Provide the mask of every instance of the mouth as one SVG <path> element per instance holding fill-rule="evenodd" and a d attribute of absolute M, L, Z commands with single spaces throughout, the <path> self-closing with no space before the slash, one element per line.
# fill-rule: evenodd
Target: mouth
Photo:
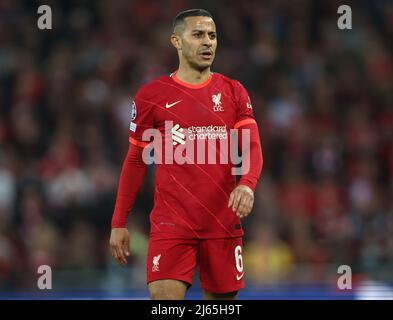
<path fill-rule="evenodd" d="M 203 59 L 208 60 L 210 60 L 211 59 L 213 55 L 211 51 L 203 51 L 205 52 L 201 52 L 200 55 L 201 55 Z"/>

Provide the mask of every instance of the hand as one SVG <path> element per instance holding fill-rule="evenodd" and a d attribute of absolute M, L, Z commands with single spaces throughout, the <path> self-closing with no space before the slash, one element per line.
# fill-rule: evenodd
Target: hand
<path fill-rule="evenodd" d="M 114 228 L 111 230 L 110 243 L 110 247 L 112 256 L 116 259 L 121 266 L 125 266 L 127 263 L 126 256 L 127 258 L 130 254 L 129 249 L 129 234 L 127 229 L 125 228 Z"/>
<path fill-rule="evenodd" d="M 251 211 L 253 207 L 254 199 L 254 194 L 251 188 L 245 185 L 238 185 L 231 193 L 229 198 L 228 207 L 232 206 L 232 210 L 235 212 L 238 217 L 242 218 L 248 216 Z"/>

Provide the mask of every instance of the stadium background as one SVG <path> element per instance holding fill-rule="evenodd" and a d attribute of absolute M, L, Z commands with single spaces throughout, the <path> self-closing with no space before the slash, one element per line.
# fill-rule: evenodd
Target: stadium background
<path fill-rule="evenodd" d="M 126 269 L 119 268 L 110 256 L 108 245 L 110 226 L 120 168 L 127 149 L 131 98 L 141 84 L 177 68 L 177 56 L 169 41 L 172 19 L 180 10 L 201 7 L 213 13 L 218 29 L 219 46 L 213 70 L 241 81 L 249 91 L 260 128 L 264 157 L 263 174 L 256 191 L 256 201 L 252 215 L 244 221 L 246 286 L 239 298 L 323 298 L 392 297 L 393 269 L 393 59 L 393 1 L 228 1 L 222 2 L 182 0 L 164 1 L 145 0 L 59 1 L 50 0 L 41 2 L 1 0 L 0 9 L 0 298 L 148 298 L 145 282 L 145 260 L 148 237 L 148 213 L 152 206 L 154 168 L 150 168 L 133 213 L 129 217 L 132 256 Z M 43 264 L 51 265 L 53 274 L 53 289 L 46 293 L 37 289 L 37 267 Z M 353 290 L 342 292 L 337 289 L 338 265 L 350 265 L 353 273 Z M 37 9 L 40 4 L 51 5 L 53 29 L 40 31 L 37 27 Z M 352 30 L 339 30 L 337 9 L 343 3 L 352 7 Z M 201 298 L 197 278 L 187 298 Z"/>

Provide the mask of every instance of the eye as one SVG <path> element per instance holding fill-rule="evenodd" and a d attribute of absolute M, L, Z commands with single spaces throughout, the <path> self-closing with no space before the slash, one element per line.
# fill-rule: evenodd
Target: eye
<path fill-rule="evenodd" d="M 214 40 L 215 38 L 216 40 L 216 34 L 210 34 L 210 39 Z"/>

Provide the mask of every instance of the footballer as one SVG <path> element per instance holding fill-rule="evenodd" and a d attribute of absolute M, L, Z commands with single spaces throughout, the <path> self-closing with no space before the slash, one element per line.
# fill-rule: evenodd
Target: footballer
<path fill-rule="evenodd" d="M 254 202 L 254 192 L 262 170 L 263 159 L 259 134 L 250 99 L 246 90 L 239 82 L 211 70 L 217 47 L 217 35 L 215 23 L 210 13 L 202 9 L 194 9 L 181 12 L 174 18 L 171 42 L 177 51 L 179 59 L 178 69 L 169 75 L 159 77 L 139 88 L 132 104 L 128 151 L 122 167 L 111 225 L 110 249 L 114 258 L 124 267 L 129 255 L 129 234 L 126 226 L 127 216 L 132 209 L 146 172 L 146 151 L 152 143 L 151 135 L 147 134 L 153 130 L 161 134 L 166 150 L 153 150 L 162 157 L 156 167 L 154 205 L 150 215 L 150 234 L 146 265 L 147 281 L 151 299 L 184 299 L 186 291 L 192 284 L 194 269 L 198 265 L 200 281 L 206 299 L 236 299 L 239 290 L 244 287 L 244 274 L 242 252 L 243 245 L 242 241 L 243 231 L 240 219 L 249 216 Z M 234 129 L 238 131 L 238 148 L 243 150 L 242 157 L 248 164 L 241 174 L 237 182 L 231 161 L 221 161 L 230 151 L 228 142 Z M 181 162 L 171 159 L 180 155 L 185 156 L 186 161 Z M 242 139 L 243 133 L 247 133 L 247 139 Z"/>

